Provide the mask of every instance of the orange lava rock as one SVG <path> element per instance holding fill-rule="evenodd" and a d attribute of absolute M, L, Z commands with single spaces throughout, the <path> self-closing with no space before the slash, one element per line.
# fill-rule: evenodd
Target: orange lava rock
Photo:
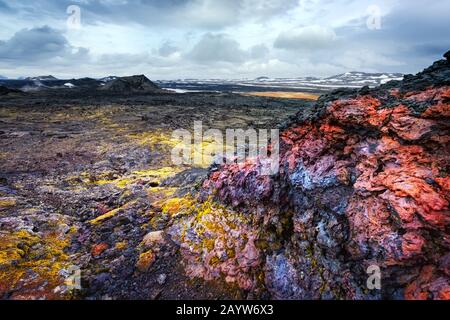
<path fill-rule="evenodd" d="M 408 285 L 405 290 L 405 298 L 409 300 L 429 300 L 433 299 L 438 300 L 450 300 L 450 285 L 447 279 L 443 277 L 437 278 L 435 274 L 436 272 L 435 267 L 431 265 L 426 265 L 428 266 L 423 267 L 418 278 Z"/>
<path fill-rule="evenodd" d="M 449 60 L 441 60 L 418 75 L 405 78 L 404 82 L 358 91 L 337 91 L 320 98 L 312 110 L 300 112 L 280 136 L 280 174 L 272 177 L 258 175 L 258 161 L 241 167 L 225 165 L 218 171 L 212 173 L 203 185 L 202 198 L 213 197 L 218 201 L 251 215 L 260 230 L 259 243 L 270 243 L 283 236 L 282 250 L 266 251 L 265 277 L 267 286 L 274 296 L 287 299 L 382 298 L 381 292 L 368 292 L 364 285 L 368 277 L 364 266 L 379 266 L 383 274 L 383 291 L 388 297 L 411 299 L 448 299 L 450 284 L 450 258 L 445 258 L 450 246 L 450 238 L 447 233 L 450 227 L 450 88 L 447 84 L 450 67 Z"/>
<path fill-rule="evenodd" d="M 148 271 L 153 264 L 156 260 L 156 254 L 152 251 L 149 251 L 145 252 L 140 255 L 137 263 L 136 266 L 139 271 L 143 273 Z"/>
<path fill-rule="evenodd" d="M 100 256 L 103 252 L 109 248 L 109 245 L 105 243 L 99 243 L 101 244 L 94 245 L 91 250 L 91 255 L 95 258 Z"/>

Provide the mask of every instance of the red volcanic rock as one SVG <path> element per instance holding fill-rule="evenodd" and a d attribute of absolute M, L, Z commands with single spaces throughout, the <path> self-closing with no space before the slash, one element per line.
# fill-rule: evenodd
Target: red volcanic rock
<path fill-rule="evenodd" d="M 209 175 L 203 186 L 202 198 L 214 197 L 221 202 L 253 217 L 253 229 L 258 231 L 253 243 L 265 243 L 258 255 L 264 255 L 266 259 L 257 258 L 251 267 L 264 269 L 265 286 L 274 298 L 295 299 L 365 299 L 372 298 L 407 299 L 449 299 L 450 239 L 448 232 L 450 225 L 450 179 L 449 175 L 450 151 L 450 62 L 442 59 L 416 76 L 406 76 L 404 81 L 390 83 L 374 89 L 339 90 L 320 98 L 313 109 L 301 111 L 281 134 L 280 174 L 273 176 L 260 176 L 258 161 L 249 162 L 243 166 L 225 165 Z M 373 290 L 367 287 L 368 266 L 380 267 L 382 288 Z"/>
<path fill-rule="evenodd" d="M 95 258 L 99 256 L 106 250 L 109 248 L 108 244 L 104 243 L 99 243 L 101 244 L 94 245 L 91 250 L 91 255 Z"/>
<path fill-rule="evenodd" d="M 405 290 L 405 298 L 412 300 L 426 300 L 432 298 L 443 300 L 450 300 L 450 286 L 447 277 L 438 277 L 435 267 L 431 265 L 428 265 L 423 267 L 420 271 L 420 276 L 407 286 Z"/>

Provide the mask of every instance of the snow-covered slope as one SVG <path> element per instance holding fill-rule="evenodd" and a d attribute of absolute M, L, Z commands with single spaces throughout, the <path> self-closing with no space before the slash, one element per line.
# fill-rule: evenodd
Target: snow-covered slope
<path fill-rule="evenodd" d="M 159 85 L 164 88 L 171 89 L 218 91 L 224 90 L 235 91 L 268 90 L 314 91 L 327 91 L 344 87 L 357 88 L 366 86 L 373 87 L 386 83 L 392 80 L 402 80 L 404 75 L 396 73 L 375 73 L 353 72 L 346 73 L 326 78 L 307 77 L 289 78 L 279 78 L 259 77 L 255 79 L 237 79 L 233 80 L 211 79 L 181 79 L 170 81 L 158 81 Z"/>
<path fill-rule="evenodd" d="M 51 75 L 47 75 L 49 76 L 43 76 L 31 77 L 25 78 L 25 80 L 36 81 L 53 81 L 58 80 L 57 78 Z"/>

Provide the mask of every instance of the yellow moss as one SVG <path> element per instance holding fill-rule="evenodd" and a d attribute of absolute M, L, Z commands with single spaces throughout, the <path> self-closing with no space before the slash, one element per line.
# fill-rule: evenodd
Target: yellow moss
<path fill-rule="evenodd" d="M 128 135 L 129 138 L 136 141 L 141 145 L 150 147 L 152 149 L 157 146 L 168 147 L 172 148 L 176 146 L 179 142 L 170 135 L 166 133 L 161 130 L 155 130 L 151 132 L 146 132 Z"/>
<path fill-rule="evenodd" d="M 184 213 L 188 213 L 192 210 L 193 200 L 188 197 L 184 197 L 186 198 L 172 198 L 165 201 L 163 203 L 161 207 L 163 213 L 168 214 L 172 216 L 176 214 Z"/>
<path fill-rule="evenodd" d="M 0 210 L 6 209 L 15 206 L 17 204 L 17 200 L 14 198 L 0 198 Z"/>
<path fill-rule="evenodd" d="M 206 229 L 207 231 L 219 234 L 226 234 L 226 231 L 224 229 L 224 223 L 231 229 L 236 229 L 237 225 L 234 223 L 230 217 L 239 218 L 241 222 L 245 221 L 239 214 L 232 211 L 216 203 L 215 203 L 210 199 L 200 205 L 196 210 L 196 221 L 198 226 L 204 230 L 198 230 L 201 236 Z M 219 222 L 214 219 L 214 217 L 219 217 L 226 218 L 226 222 Z"/>
<path fill-rule="evenodd" d="M 135 182 L 137 180 L 135 179 L 130 179 L 124 178 L 119 180 L 115 183 L 117 187 L 121 188 L 125 188 L 129 185 Z"/>
<path fill-rule="evenodd" d="M 165 179 L 180 172 L 182 169 L 178 167 L 161 167 L 163 168 L 155 169 L 151 169 L 136 171 L 133 172 L 133 174 L 138 176 L 139 177 L 143 178 L 144 177 L 148 177 L 161 179 Z"/>
<path fill-rule="evenodd" d="M 214 249 L 215 245 L 215 240 L 213 239 L 207 239 L 203 241 L 203 247 L 207 249 L 208 251 L 212 251 Z"/>
<path fill-rule="evenodd" d="M 250 223 L 248 217 L 223 206 L 215 202 L 211 198 L 206 201 L 201 203 L 195 202 L 191 207 L 191 214 L 195 215 L 189 223 L 184 224 L 184 229 L 181 230 L 181 237 L 182 241 L 188 244 L 192 252 L 199 254 L 199 259 L 203 259 L 205 252 L 209 253 L 213 251 L 217 240 L 227 244 L 226 251 L 228 259 L 235 259 L 237 249 L 243 250 L 248 239 L 248 237 L 243 229 L 239 240 L 229 242 L 230 239 L 229 229 L 239 229 Z M 222 263 L 218 257 L 214 257 L 209 260 L 208 264 L 213 267 Z M 186 231 L 189 227 L 196 235 L 193 240 L 186 236 Z"/>
<path fill-rule="evenodd" d="M 156 254 L 151 250 L 140 254 L 137 264 L 136 265 L 136 266 L 139 271 L 144 272 L 148 271 L 148 269 L 152 266 L 156 259 Z"/>
<path fill-rule="evenodd" d="M 178 173 L 183 169 L 175 167 L 163 167 L 156 169 L 151 169 L 136 171 L 129 175 L 121 178 L 115 179 L 101 179 L 93 182 L 97 185 L 104 185 L 113 184 L 119 188 L 123 189 L 139 181 L 145 181 L 154 182 L 159 184 L 165 179 Z"/>
<path fill-rule="evenodd" d="M 215 257 L 212 257 L 210 261 L 209 260 L 209 264 L 212 266 L 215 266 L 219 264 L 220 264 L 221 261 L 220 260 L 217 256 L 213 256 Z"/>
<path fill-rule="evenodd" d="M 168 197 L 173 196 L 173 195 L 177 190 L 177 188 L 169 187 L 152 187 L 148 189 L 147 192 L 149 195 L 156 194 L 163 195 L 161 196 Z"/>
<path fill-rule="evenodd" d="M 116 243 L 115 248 L 119 250 L 124 250 L 126 247 L 127 249 L 128 243 L 127 241 L 123 241 L 121 242 Z"/>
<path fill-rule="evenodd" d="M 106 220 L 111 218 L 117 214 L 119 210 L 123 209 L 122 208 L 118 208 L 113 210 L 112 210 L 96 218 L 89 221 L 89 223 L 94 224 L 98 224 Z"/>
<path fill-rule="evenodd" d="M 226 251 L 228 257 L 230 258 L 234 258 L 236 254 L 235 255 L 235 250 L 232 248 L 228 248 Z"/>
<path fill-rule="evenodd" d="M 201 143 L 193 143 L 186 144 L 184 141 L 176 139 L 161 130 L 154 131 L 128 135 L 129 138 L 136 141 L 141 145 L 147 146 L 152 150 L 157 148 L 169 153 L 173 148 L 178 147 L 182 150 L 190 150 L 189 153 L 184 155 L 190 159 L 195 167 L 207 168 L 211 165 L 216 155 L 225 153 L 228 148 L 234 148 L 234 146 L 223 146 L 224 141 L 216 141 L 213 139 L 206 136 L 202 139 Z"/>
<path fill-rule="evenodd" d="M 84 175 L 80 174 L 81 175 L 73 176 L 68 176 L 65 180 L 65 182 L 70 183 L 68 184 L 74 185 L 76 186 L 81 184 L 85 184 L 89 183 L 89 177 L 88 177 Z"/>
<path fill-rule="evenodd" d="M 90 224 L 96 225 L 101 223 L 104 221 L 113 217 L 121 210 L 127 209 L 128 208 L 132 205 L 136 203 L 136 201 L 132 201 L 119 208 L 117 208 L 106 213 L 96 218 L 89 221 Z"/>
<path fill-rule="evenodd" d="M 68 268 L 69 264 L 69 257 L 64 253 L 64 249 L 68 246 L 70 233 L 67 237 L 63 238 L 59 237 L 56 233 L 50 233 L 40 237 L 25 230 L 21 230 L 13 233 L 0 233 L 0 265 L 2 272 L 0 272 L 0 289 L 5 288 L 9 290 L 14 290 L 19 280 L 21 280 L 31 271 L 37 274 L 39 278 L 33 279 L 28 279 L 35 283 L 40 283 L 51 290 L 64 282 L 60 274 L 61 270 Z"/>
<path fill-rule="evenodd" d="M 96 183 L 94 184 L 100 185 L 104 185 L 111 184 L 115 183 L 116 180 L 99 180 L 94 182 Z"/>
<path fill-rule="evenodd" d="M 21 259 L 28 253 L 28 249 L 39 241 L 39 238 L 30 234 L 24 230 L 20 230 L 20 231 L 10 234 L 5 233 L 0 235 L 0 265 L 4 265 L 10 263 L 15 260 Z"/>

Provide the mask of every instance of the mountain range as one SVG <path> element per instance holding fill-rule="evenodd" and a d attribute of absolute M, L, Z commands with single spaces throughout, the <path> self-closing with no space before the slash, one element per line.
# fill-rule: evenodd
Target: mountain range
<path fill-rule="evenodd" d="M 318 92 L 326 92 L 334 89 L 345 88 L 361 88 L 365 86 L 375 87 L 393 80 L 398 81 L 403 79 L 403 75 L 399 73 L 376 73 L 354 72 L 345 73 L 325 78 L 309 77 L 287 78 L 279 78 L 259 77 L 255 79 L 237 79 L 231 80 L 209 79 L 182 79 L 171 81 L 155 81 L 163 88 L 170 89 L 181 92 L 186 91 L 264 91 L 270 90 L 273 91 L 295 91 Z"/>
<path fill-rule="evenodd" d="M 272 78 L 263 76 L 255 79 L 234 79 L 230 80 L 212 79 L 182 79 L 170 81 L 155 81 L 163 88 L 170 89 L 181 92 L 186 91 L 262 91 L 268 90 L 275 91 L 295 91 L 318 92 L 326 92 L 335 89 L 347 87 L 348 88 L 360 88 L 365 86 L 374 87 L 388 82 L 393 80 L 398 81 L 403 79 L 403 75 L 398 73 L 376 73 L 354 72 L 349 72 L 325 78 L 311 77 L 281 78 Z"/>
<path fill-rule="evenodd" d="M 341 88 L 360 88 L 365 86 L 374 87 L 392 81 L 398 81 L 403 79 L 403 75 L 398 73 L 380 73 L 349 72 L 326 78 L 310 77 L 284 78 L 273 78 L 262 76 L 255 79 L 234 79 L 230 80 L 218 79 L 194 79 L 160 80 L 153 82 L 143 75 L 127 77 L 108 76 L 100 79 L 88 78 L 62 80 L 51 75 L 25 78 L 17 80 L 0 78 L 0 85 L 25 91 L 31 91 L 66 88 L 67 89 L 86 88 L 112 92 L 150 92 L 160 88 L 182 93 L 187 92 L 211 91 L 216 92 L 243 92 L 282 91 L 322 93 Z"/>
<path fill-rule="evenodd" d="M 47 75 L 47 76 L 28 77 L 23 80 L 36 81 L 53 81 L 60 80 L 55 77 L 51 75 Z"/>

